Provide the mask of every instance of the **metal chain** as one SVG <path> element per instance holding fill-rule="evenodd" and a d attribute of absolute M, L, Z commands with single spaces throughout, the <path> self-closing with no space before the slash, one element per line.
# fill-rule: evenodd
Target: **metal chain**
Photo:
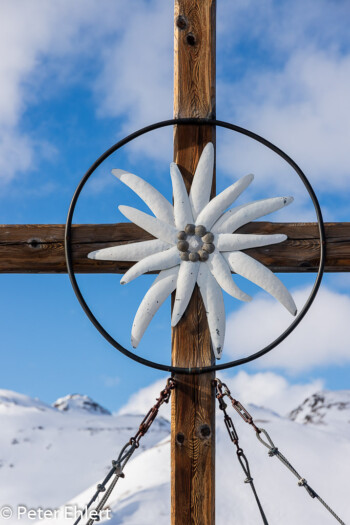
<path fill-rule="evenodd" d="M 222 390 L 223 385 L 220 380 L 216 379 L 214 383 L 216 390 L 216 397 L 218 400 L 220 409 L 224 412 L 224 421 L 229 435 L 231 440 L 235 445 L 237 450 L 236 451 L 237 457 L 242 468 L 246 476 L 246 478 L 244 482 L 250 485 L 258 506 L 264 525 L 268 525 L 268 522 L 262 507 L 255 488 L 251 474 L 250 469 L 249 463 L 245 455 L 243 449 L 239 445 L 239 438 L 231 417 L 226 412 L 227 405 L 224 400 L 223 397 L 228 394 Z M 235 409 L 240 413 L 240 406 L 239 410 Z"/>
<path fill-rule="evenodd" d="M 121 450 L 117 460 L 112 460 L 112 468 L 101 483 L 97 485 L 97 490 L 81 514 L 73 524 L 77 525 L 100 495 L 105 492 L 101 500 L 93 511 L 94 516 L 91 516 L 86 523 L 86 525 L 93 525 L 94 521 L 99 521 L 99 514 L 105 505 L 115 486 L 119 479 L 126 477 L 123 471 L 126 464 L 139 446 L 140 440 L 148 431 L 155 419 L 162 404 L 169 402 L 171 391 L 176 387 L 176 382 L 171 378 L 169 378 L 164 389 L 160 393 L 160 395 L 155 404 L 146 415 L 142 421 L 137 432 L 124 446 Z M 110 485 L 106 488 L 109 481 Z"/>
<path fill-rule="evenodd" d="M 296 470 L 282 453 L 278 449 L 274 444 L 271 438 L 265 429 L 256 427 L 252 417 L 240 402 L 233 398 L 229 389 L 225 383 L 222 383 L 219 379 L 215 379 L 216 383 L 220 386 L 223 396 L 227 396 L 230 400 L 233 407 L 239 414 L 245 422 L 251 425 L 254 429 L 256 433 L 256 436 L 263 445 L 269 449 L 268 455 L 271 457 L 276 456 L 298 479 L 298 485 L 304 487 L 310 496 L 310 497 L 318 499 L 320 502 L 341 525 L 346 525 L 339 517 L 317 493 L 311 488 L 307 482 Z M 266 442 L 261 436 L 263 433 L 267 439 Z"/>
<path fill-rule="evenodd" d="M 227 396 L 230 400 L 233 407 L 245 422 L 251 425 L 255 430 L 255 431 L 259 433 L 259 428 L 255 424 L 251 415 L 239 401 L 233 398 L 229 389 L 227 385 L 219 380 L 221 379 L 216 378 L 215 381 L 218 386 L 219 386 L 223 396 Z"/>
<path fill-rule="evenodd" d="M 260 428 L 256 435 L 258 439 L 263 445 L 269 449 L 268 455 L 271 457 L 276 456 L 298 479 L 298 485 L 305 488 L 308 493 L 310 497 L 318 499 L 320 502 L 341 525 L 346 525 L 332 509 L 328 505 L 310 486 L 307 482 L 305 478 L 302 477 L 290 463 L 287 459 L 278 449 L 273 442 L 271 438 L 265 429 Z M 264 434 L 268 441 L 267 443 L 261 436 L 261 434 Z"/>

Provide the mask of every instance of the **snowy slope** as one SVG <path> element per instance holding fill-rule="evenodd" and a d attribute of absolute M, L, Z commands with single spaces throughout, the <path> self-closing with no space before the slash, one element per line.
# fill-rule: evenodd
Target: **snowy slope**
<path fill-rule="evenodd" d="M 0 482 L 1 505 L 8 504 L 14 506 L 20 503 L 32 507 L 40 505 L 46 510 L 73 503 L 82 509 L 94 492 L 97 484 L 110 467 L 110 460 L 116 457 L 121 447 L 137 429 L 142 416 L 130 415 L 117 416 L 104 414 L 97 407 L 82 408 L 83 398 L 75 400 L 68 410 L 61 410 L 13 392 L 0 391 L 1 455 Z M 347 404 L 350 392 L 326 392 L 317 394 L 326 398 L 321 410 L 330 410 L 322 416 L 323 424 L 303 424 L 303 417 L 294 421 L 260 407 L 248 406 L 257 424 L 267 429 L 275 443 L 312 487 L 331 505 L 346 523 L 350 523 L 350 511 L 348 501 L 348 481 L 350 473 L 350 437 L 349 410 L 335 409 L 333 401 Z M 126 477 L 120 480 L 110 500 L 111 518 L 105 522 L 114 525 L 170 525 L 170 451 L 169 422 L 158 417 L 143 443 L 125 469 Z M 269 457 L 266 448 L 258 442 L 252 429 L 233 412 L 232 416 L 240 438 L 240 443 L 250 462 L 251 472 L 270 525 L 319 525 L 337 523 L 318 502 L 310 498 L 304 488 L 298 487 L 296 478 L 275 458 Z M 246 525 L 261 522 L 250 488 L 244 481 L 245 477 L 235 455 L 235 449 L 228 437 L 219 411 L 217 418 L 217 486 L 216 493 L 217 525 L 231 522 Z M 37 522 L 46 525 L 65 525 L 75 521 L 59 517 L 54 520 L 41 520 Z M 309 404 L 303 403 L 306 416 Z M 34 523 L 23 518 L 20 523 Z M 16 523 L 16 519 L 9 519 L 6 523 Z M 333 411 L 337 414 L 335 425 Z"/>
<path fill-rule="evenodd" d="M 103 413 L 104 409 L 93 406 L 86 409 L 81 408 L 86 397 L 76 398 L 69 410 L 62 410 L 45 404 L 38 400 L 10 391 L 0 390 L 0 507 L 5 504 L 15 508 L 19 503 L 33 508 L 40 506 L 46 509 L 58 507 L 105 475 L 110 466 L 111 460 L 116 457 L 120 448 L 136 431 L 140 422 L 140 416 L 114 416 Z M 162 418 L 158 418 L 143 442 L 143 450 L 152 446 L 169 434 L 169 423 Z M 16 519 L 9 519 L 6 523 L 16 523 Z M 20 523 L 34 522 L 23 518 Z"/>
<path fill-rule="evenodd" d="M 254 410 L 264 427 L 269 431 L 281 449 L 311 484 L 342 517 L 346 521 L 350 519 L 347 500 L 348 488 L 347 480 L 350 472 L 349 465 L 341 461 L 342 457 L 349 457 L 350 449 L 350 435 L 340 441 L 336 435 L 331 436 L 317 429 L 302 428 L 302 436 L 297 425 L 286 419 L 279 418 L 264 410 Z M 127 477 L 120 484 L 111 500 L 112 519 L 107 521 L 112 525 L 150 525 L 154 523 L 161 525 L 169 525 L 170 491 L 169 479 L 170 473 L 169 462 L 170 448 L 168 439 L 158 446 L 138 456 L 127 468 Z M 237 429 L 241 437 L 241 443 L 250 462 L 251 471 L 270 524 L 302 525 L 306 524 L 311 525 L 332 523 L 333 519 L 326 512 L 317 501 L 311 499 L 302 488 L 297 486 L 297 480 L 279 464 L 277 459 L 268 457 L 266 449 L 258 443 L 250 428 L 237 421 Z M 232 521 L 241 524 L 260 523 L 260 519 L 248 485 L 243 483 L 244 476 L 236 460 L 233 447 L 229 440 L 220 418 L 218 422 L 217 457 L 217 521 L 218 525 Z M 70 503 L 82 508 L 96 487 L 92 487 Z M 332 446 L 336 438 L 337 447 Z M 67 522 L 62 519 L 58 524 Z"/>
<path fill-rule="evenodd" d="M 338 420 L 338 426 L 335 431 L 329 426 L 306 426 L 302 425 L 262 408 L 250 406 L 250 410 L 259 426 L 263 427 L 269 432 L 275 443 L 307 481 L 336 511 L 345 522 L 350 523 L 350 511 L 348 501 L 348 481 L 350 473 L 350 463 L 343 458 L 350 458 L 350 426 L 346 415 L 343 421 Z M 156 446 L 138 455 L 126 468 L 126 478 L 121 480 L 110 500 L 111 517 L 104 522 L 114 525 L 170 525 L 170 439 L 166 438 Z M 310 498 L 305 489 L 297 485 L 297 479 L 275 458 L 269 457 L 266 448 L 258 442 L 252 429 L 239 418 L 233 414 L 242 447 L 247 455 L 258 492 L 270 524 L 296 525 L 321 525 L 336 522 L 317 501 Z M 262 522 L 250 489 L 244 482 L 245 477 L 237 461 L 234 447 L 230 441 L 219 412 L 217 419 L 217 490 L 216 503 L 217 525 L 233 522 L 245 525 Z M 95 484 L 67 504 L 83 508 L 95 490 Z M 54 524 L 63 525 L 68 520 L 58 519 Z M 49 525 L 53 521 L 40 522 Z"/>

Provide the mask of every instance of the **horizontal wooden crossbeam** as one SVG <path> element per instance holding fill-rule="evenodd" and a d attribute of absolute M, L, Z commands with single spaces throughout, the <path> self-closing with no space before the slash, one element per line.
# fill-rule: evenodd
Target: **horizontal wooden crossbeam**
<path fill-rule="evenodd" d="M 64 250 L 64 225 L 0 225 L 0 273 L 67 273 Z M 285 233 L 289 239 L 279 244 L 244 251 L 258 260 L 275 272 L 317 272 L 319 260 L 319 247 L 318 228 L 316 223 L 287 223 L 253 222 L 241 228 L 238 232 L 262 234 Z M 88 253 L 98 249 L 128 242 L 136 242 L 153 238 L 148 233 L 131 223 L 118 223 L 120 224 L 74 225 L 72 230 L 74 267 L 76 273 L 124 273 L 133 263 L 122 262 L 96 261 L 87 258 Z M 350 223 L 326 223 L 327 254 L 325 272 L 350 272 Z"/>

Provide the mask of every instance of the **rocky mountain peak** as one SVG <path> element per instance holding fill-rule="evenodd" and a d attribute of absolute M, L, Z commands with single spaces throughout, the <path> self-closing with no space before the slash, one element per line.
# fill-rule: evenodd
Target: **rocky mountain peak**
<path fill-rule="evenodd" d="M 88 412 L 95 415 L 112 415 L 109 411 L 103 407 L 86 395 L 76 394 L 71 394 L 64 397 L 58 399 L 53 403 L 53 407 L 61 411 L 67 412 L 68 411 L 80 411 L 85 413 Z"/>
<path fill-rule="evenodd" d="M 350 390 L 345 390 L 343 391 L 323 391 L 316 393 L 309 397 L 300 405 L 289 414 L 289 418 L 293 421 L 304 424 L 308 424 L 325 425 L 346 420 L 350 423 Z"/>

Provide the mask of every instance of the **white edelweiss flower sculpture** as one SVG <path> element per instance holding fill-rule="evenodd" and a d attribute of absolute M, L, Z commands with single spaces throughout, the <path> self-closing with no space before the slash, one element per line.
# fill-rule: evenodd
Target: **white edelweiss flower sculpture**
<path fill-rule="evenodd" d="M 170 165 L 173 193 L 173 206 L 151 185 L 137 176 L 119 169 L 111 170 L 114 175 L 137 194 L 153 212 L 152 216 L 128 206 L 118 206 L 125 217 L 154 236 L 154 240 L 116 246 L 91 252 L 88 257 L 92 259 L 123 261 L 137 261 L 122 277 L 121 284 L 126 284 L 142 274 L 159 270 L 159 274 L 145 295 L 137 311 L 132 327 L 131 340 L 133 347 L 137 347 L 145 331 L 156 312 L 170 294 L 176 289 L 174 305 L 171 322 L 173 327 L 177 324 L 186 310 L 197 282 L 205 305 L 214 353 L 217 358 L 221 357 L 225 334 L 225 312 L 222 290 L 239 300 L 248 301 L 252 299 L 235 284 L 231 272 L 237 273 L 264 289 L 281 303 L 294 316 L 297 311 L 293 298 L 280 280 L 265 266 L 240 250 L 279 243 L 287 239 L 286 235 L 280 234 L 270 235 L 238 234 L 234 232 L 243 225 L 272 212 L 279 210 L 293 201 L 293 197 L 279 197 L 260 200 L 228 209 L 253 180 L 254 176 L 250 174 L 243 177 L 210 200 L 214 163 L 214 146 L 209 142 L 204 149 L 197 166 L 190 192 L 188 196 L 179 167 L 174 163 Z"/>

